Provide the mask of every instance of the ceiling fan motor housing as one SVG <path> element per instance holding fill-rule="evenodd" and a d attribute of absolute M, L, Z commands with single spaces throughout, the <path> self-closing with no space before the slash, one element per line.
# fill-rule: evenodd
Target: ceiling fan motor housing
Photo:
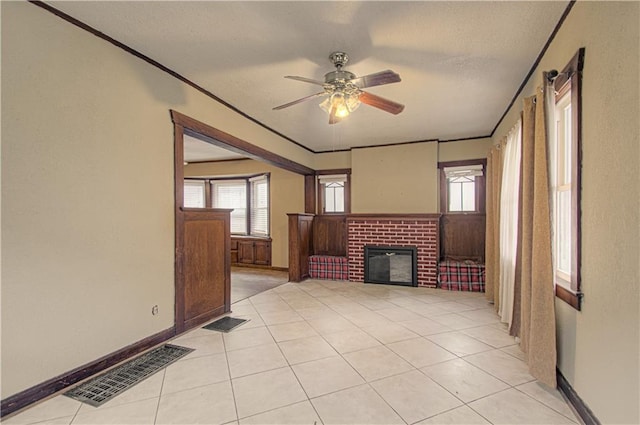
<path fill-rule="evenodd" d="M 341 68 L 345 66 L 349 59 L 348 55 L 346 53 L 342 52 L 333 52 L 329 57 L 329 58 L 334 65 L 335 66 L 340 70 Z"/>

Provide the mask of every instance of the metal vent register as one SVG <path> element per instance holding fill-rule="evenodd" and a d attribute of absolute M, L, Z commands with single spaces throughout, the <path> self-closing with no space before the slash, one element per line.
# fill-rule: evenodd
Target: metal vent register
<path fill-rule="evenodd" d="M 128 362 L 75 388 L 65 393 L 66 396 L 96 407 L 100 406 L 122 392 L 132 387 L 167 366 L 193 351 L 195 349 L 166 344 Z"/>

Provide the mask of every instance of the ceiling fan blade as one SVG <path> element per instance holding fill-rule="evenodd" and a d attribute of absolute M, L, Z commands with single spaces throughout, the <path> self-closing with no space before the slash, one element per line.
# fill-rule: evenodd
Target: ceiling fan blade
<path fill-rule="evenodd" d="M 327 93 L 323 91 L 323 92 L 316 93 L 299 99 L 293 101 L 273 108 L 273 110 L 280 110 L 303 102 L 312 99 L 316 97 L 321 96 L 326 94 Z"/>
<path fill-rule="evenodd" d="M 303 77 L 295 76 L 286 76 L 283 78 L 286 78 L 298 81 L 305 82 L 322 86 L 326 83 L 319 81 Z"/>
<path fill-rule="evenodd" d="M 350 82 L 354 84 L 359 88 L 365 88 L 369 87 L 382 85 L 399 82 L 401 81 L 400 75 L 390 70 L 386 70 L 380 72 L 352 79 Z"/>
<path fill-rule="evenodd" d="M 366 104 L 380 109 L 386 112 L 396 115 L 404 110 L 404 105 L 400 104 L 373 94 L 366 92 L 362 91 L 359 97 L 359 101 Z"/>

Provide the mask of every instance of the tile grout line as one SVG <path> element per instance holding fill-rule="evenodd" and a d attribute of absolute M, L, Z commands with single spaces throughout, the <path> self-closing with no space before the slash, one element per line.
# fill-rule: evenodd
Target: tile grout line
<path fill-rule="evenodd" d="M 239 423 L 240 418 L 239 417 L 236 397 L 234 388 L 233 383 L 233 379 L 231 373 L 229 361 L 228 354 L 226 347 L 226 343 L 223 335 L 221 335 L 226 364 L 227 364 L 227 370 L 229 378 L 229 383 L 231 390 L 232 396 L 233 398 L 236 421 Z"/>
<path fill-rule="evenodd" d="M 306 397 L 307 400 L 322 423 L 324 423 L 320 415 L 315 406 L 312 402 L 306 390 L 300 381 L 300 380 L 288 359 L 279 344 L 276 340 L 269 326 L 265 324 L 267 330 L 273 339 L 276 345 L 282 356 L 285 360 L 289 369 L 295 378 Z M 291 307 L 287 302 L 283 299 L 284 302 L 290 307 Z M 303 317 L 304 322 L 310 326 L 306 321 Z M 297 404 L 298 402 L 289 405 Z M 282 299 L 279 294 L 277 295 Z M 286 405 L 282 407 L 287 407 Z M 261 413 L 266 413 L 265 411 Z M 277 408 L 272 410 L 279 409 Z"/>
<path fill-rule="evenodd" d="M 162 382 L 160 386 L 160 390 L 159 392 L 158 399 L 156 407 L 156 411 L 154 417 L 154 424 L 157 424 L 159 409 L 160 403 L 162 399 L 162 391 L 163 391 L 166 374 L 166 366 L 162 371 L 163 376 L 162 377 Z"/>

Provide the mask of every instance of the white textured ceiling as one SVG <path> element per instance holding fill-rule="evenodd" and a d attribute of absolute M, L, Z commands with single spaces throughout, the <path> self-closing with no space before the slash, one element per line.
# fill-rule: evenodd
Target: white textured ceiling
<path fill-rule="evenodd" d="M 554 29 L 569 2 L 563 1 L 478 2 L 394 1 L 383 2 L 317 1 L 276 2 L 260 1 L 173 1 L 47 2 L 52 6 L 138 51 L 187 78 L 261 123 L 314 151 L 325 151 L 352 147 L 435 139 L 446 140 L 485 136 L 492 132 Z M 400 74 L 402 82 L 365 90 L 406 105 L 405 111 L 395 116 L 364 104 L 340 124 L 329 125 L 327 114 L 318 107 L 320 100 L 313 100 L 274 112 L 273 107 L 320 91 L 318 86 L 282 78 L 287 74 L 322 80 L 325 73 L 334 69 L 328 58 L 332 51 L 345 51 L 351 58 L 345 69 L 359 76 L 390 69 Z"/>

